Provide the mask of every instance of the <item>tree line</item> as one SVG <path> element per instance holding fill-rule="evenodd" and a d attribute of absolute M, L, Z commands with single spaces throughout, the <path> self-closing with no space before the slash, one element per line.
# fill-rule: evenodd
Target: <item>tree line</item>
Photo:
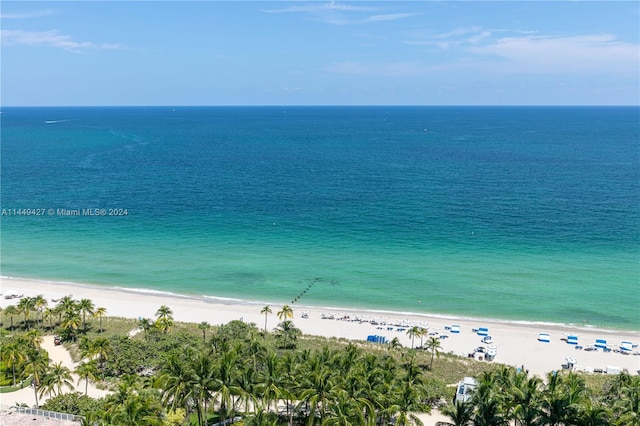
<path fill-rule="evenodd" d="M 510 368 L 494 368 L 478 375 L 479 386 L 468 403 L 452 403 L 453 389 L 432 373 L 434 358 L 439 352 L 439 340 L 430 338 L 423 346 L 424 333 L 419 329 L 410 329 L 411 349 L 397 345 L 381 345 L 304 337 L 293 322 L 293 311 L 286 304 L 277 314 L 279 322 L 270 332 L 267 317 L 273 313 L 269 305 L 262 308 L 264 328 L 237 320 L 216 327 L 204 322 L 192 325 L 176 324 L 170 307 L 160 306 L 154 319 L 139 318 L 136 325 L 140 334 L 103 334 L 102 315 L 97 315 L 92 303 L 82 303 L 69 297 L 61 299 L 56 306 L 66 306 L 53 329 L 63 334 L 68 346 L 76 350 L 81 361 L 73 371 L 59 364 L 51 363 L 45 350 L 41 348 L 43 323 L 56 319 L 42 315 L 42 310 L 32 309 L 33 317 L 19 310 L 24 321 L 16 326 L 13 315 L 3 311 L 3 326 L 9 318 L 11 334 L 1 341 L 2 371 L 14 383 L 26 379 L 32 381 L 36 399 L 50 396 L 42 408 L 81 415 L 87 425 L 204 425 L 232 419 L 243 425 L 422 425 L 417 414 L 439 409 L 449 417 L 451 425 L 640 425 L 640 380 L 625 373 L 612 377 L 600 388 L 588 387 L 583 375 L 562 372 L 550 375 L 545 381 Z M 87 396 L 89 383 L 100 383 L 112 390 L 107 397 L 96 399 Z M 100 318 L 99 332 L 87 335 L 86 318 Z M 77 316 L 77 327 L 68 327 L 64 317 Z M 413 349 L 415 337 L 427 352 Z M 85 392 L 73 392 L 76 386 Z M 74 384 L 71 373 L 77 376 Z"/>

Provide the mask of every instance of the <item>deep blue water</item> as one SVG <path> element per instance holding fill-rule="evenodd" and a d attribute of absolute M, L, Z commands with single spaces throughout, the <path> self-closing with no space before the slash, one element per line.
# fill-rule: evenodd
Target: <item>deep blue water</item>
<path fill-rule="evenodd" d="M 110 285 L 288 303 L 310 284 L 314 284 L 298 304 L 425 312 L 515 320 L 583 323 L 638 330 L 640 326 L 640 169 L 639 165 L 640 109 L 631 107 L 202 107 L 130 108 L 4 108 L 1 117 L 2 275 Z M 40 216 L 18 214 L 12 209 L 42 209 Z M 106 216 L 82 215 L 83 209 L 106 209 Z M 61 209 L 80 210 L 80 216 L 63 216 Z M 108 215 L 120 209 L 123 216 Z"/>

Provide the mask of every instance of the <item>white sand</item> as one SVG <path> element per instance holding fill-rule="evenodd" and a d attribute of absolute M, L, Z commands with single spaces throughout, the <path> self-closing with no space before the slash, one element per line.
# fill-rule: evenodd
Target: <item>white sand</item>
<path fill-rule="evenodd" d="M 579 336 L 579 344 L 584 346 L 593 345 L 597 339 L 606 339 L 609 346 L 615 349 L 624 341 L 630 341 L 635 345 L 640 344 L 640 332 L 603 330 L 586 327 L 569 327 L 546 324 L 511 323 L 487 320 L 451 319 L 426 315 L 405 315 L 401 313 L 377 313 L 361 311 L 333 310 L 335 318 L 348 316 L 349 320 L 321 319 L 328 311 L 311 307 L 291 305 L 294 313 L 294 323 L 304 334 L 360 340 L 366 340 L 368 335 L 381 335 L 390 340 L 396 336 L 404 346 L 411 347 L 411 340 L 405 330 L 415 325 L 428 328 L 436 336 L 447 335 L 441 342 L 443 351 L 465 356 L 481 345 L 481 337 L 471 330 L 486 326 L 499 353 L 493 362 L 519 367 L 523 366 L 532 373 L 544 377 L 549 371 L 560 370 L 568 355 L 576 359 L 578 368 L 606 370 L 612 366 L 627 370 L 632 374 L 637 374 L 640 369 L 640 356 L 612 352 L 578 350 L 561 339 L 572 333 Z M 232 320 L 241 320 L 254 323 L 262 330 L 266 318 L 260 312 L 264 305 L 247 302 L 213 298 L 194 299 L 157 293 L 141 292 L 105 287 L 66 284 L 2 278 L 0 282 L 0 290 L 3 295 L 15 292 L 31 297 L 41 294 L 54 306 L 53 300 L 70 294 L 74 299 L 90 298 L 97 307 L 106 307 L 108 316 L 153 319 L 158 308 L 162 305 L 170 306 L 176 321 L 199 323 L 205 321 L 213 325 L 224 324 Z M 276 314 L 282 305 L 270 305 L 273 313 L 267 317 L 268 329 L 272 330 L 279 321 Z M 543 343 L 538 341 L 539 333 L 549 333 L 550 343 Z M 17 303 L 17 299 L 5 299 L 1 297 L 0 303 L 2 307 Z M 457 323 L 462 331 L 455 335 L 445 328 Z M 354 321 L 355 317 L 369 321 L 375 318 L 386 325 Z M 82 392 L 85 388 L 82 383 L 77 389 Z M 308 318 L 302 318 L 303 312 L 308 312 Z M 416 339 L 414 345 L 420 345 L 420 340 Z"/>
<path fill-rule="evenodd" d="M 73 372 L 77 365 L 72 359 L 69 353 L 64 346 L 55 346 L 53 341 L 54 335 L 43 336 L 43 340 L 41 347 L 47 351 L 52 364 L 60 362 L 66 367 Z M 27 386 L 27 387 L 15 392 L 0 394 L 0 404 L 7 406 L 14 405 L 16 402 L 25 403 L 30 407 L 35 406 L 35 393 L 33 387 Z M 97 388 L 94 384 L 89 383 L 87 390 L 87 395 L 94 398 L 99 398 L 106 395 L 109 392 Z M 75 387 L 74 391 L 84 394 L 85 388 L 85 381 L 82 379 L 78 385 L 78 375 L 72 374 L 72 383 Z M 50 396 L 48 395 L 44 395 L 38 399 L 41 406 Z M 69 388 L 63 387 L 64 393 L 69 392 Z"/>
<path fill-rule="evenodd" d="M 480 336 L 471 331 L 476 328 L 487 327 L 498 350 L 496 362 L 518 367 L 523 365 L 532 373 L 544 376 L 548 372 L 559 369 L 569 355 L 576 359 L 578 366 L 604 369 L 608 366 L 617 366 L 635 375 L 640 368 L 640 356 L 628 355 L 613 352 L 605 353 L 601 350 L 590 352 L 579 350 L 561 340 L 568 334 L 578 334 L 580 344 L 585 346 L 594 344 L 596 339 L 605 339 L 611 347 L 616 348 L 623 341 L 630 341 L 635 345 L 640 343 L 640 332 L 602 330 L 586 327 L 567 327 L 545 324 L 520 324 L 487 320 L 449 319 L 426 315 L 414 316 L 397 313 L 376 313 L 361 311 L 332 311 L 336 317 L 347 316 L 351 318 L 386 320 L 386 325 L 375 325 L 365 322 L 320 318 L 327 310 L 291 305 L 294 312 L 294 323 L 304 334 L 362 340 L 373 334 L 382 335 L 390 339 L 397 337 L 404 346 L 411 346 L 411 340 L 405 331 L 397 331 L 398 327 L 406 329 L 414 325 L 429 327 L 430 332 L 449 336 L 440 341 L 444 351 L 465 356 L 478 346 L 482 345 Z M 223 324 L 233 320 L 241 320 L 255 323 L 261 330 L 264 326 L 265 317 L 259 313 L 264 305 L 232 300 L 209 298 L 205 300 L 169 296 L 162 294 L 146 293 L 103 287 L 42 282 L 1 278 L 0 291 L 4 294 L 15 292 L 31 297 L 41 294 L 53 305 L 52 299 L 58 299 L 66 295 L 72 295 L 75 299 L 90 298 L 97 307 L 107 307 L 107 315 L 134 318 L 142 317 L 153 319 L 158 308 L 162 305 L 170 306 L 176 321 L 200 323 L 206 321 L 213 325 Z M 282 306 L 270 305 L 273 313 L 267 317 L 268 328 L 272 330 L 279 321 L 276 314 Z M 460 324 L 461 334 L 454 334 L 444 329 L 453 324 Z M 542 343 L 537 340 L 539 333 L 549 333 L 550 343 Z M 17 303 L 17 299 L 0 299 L 0 306 L 5 307 Z M 308 311 L 309 319 L 303 319 L 301 314 Z M 417 338 L 414 345 L 421 344 Z"/>

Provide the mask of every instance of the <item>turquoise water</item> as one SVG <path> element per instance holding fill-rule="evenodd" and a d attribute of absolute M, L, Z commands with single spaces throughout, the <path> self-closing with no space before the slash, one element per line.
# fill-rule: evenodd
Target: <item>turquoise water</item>
<path fill-rule="evenodd" d="M 640 224 L 639 108 L 449 107 L 195 108 L 4 108 L 2 115 L 2 275 L 126 287 L 301 305 L 363 308 L 523 321 L 542 321 L 639 330 L 640 326 Z M 83 209 L 105 209 L 107 215 L 83 215 Z M 34 209 L 36 215 L 21 215 L 12 209 Z M 63 215 L 61 209 L 79 210 L 79 216 Z"/>

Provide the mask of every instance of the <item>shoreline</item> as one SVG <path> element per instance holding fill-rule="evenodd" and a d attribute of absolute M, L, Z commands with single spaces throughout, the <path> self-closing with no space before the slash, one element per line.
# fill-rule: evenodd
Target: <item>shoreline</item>
<path fill-rule="evenodd" d="M 483 317 L 465 316 L 454 314 L 389 310 L 385 309 L 359 308 L 336 306 L 322 306 L 310 304 L 298 304 L 287 302 L 273 302 L 200 294 L 202 295 L 180 293 L 162 290 L 157 290 L 141 287 L 127 287 L 111 284 L 82 283 L 0 275 L 0 298 L 8 291 L 4 288 L 4 282 L 26 282 L 30 283 L 93 290 L 127 293 L 143 296 L 151 296 L 173 298 L 211 304 L 257 306 L 261 308 L 266 305 L 277 306 L 287 304 L 293 308 L 308 310 L 337 311 L 351 312 L 355 314 L 396 316 L 409 317 L 421 317 L 441 321 L 483 322 L 484 323 L 512 325 L 516 327 L 542 327 L 575 331 L 581 331 L 640 335 L 640 329 L 636 330 L 625 328 L 599 327 L 595 325 L 572 323 L 561 323 L 549 321 L 536 321 Z M 9 289 L 9 291 L 14 292 L 18 289 Z M 1 307 L 6 306 L 0 302 Z"/>
<path fill-rule="evenodd" d="M 488 327 L 498 354 L 493 362 L 517 367 L 524 366 L 532 373 L 544 378 L 551 371 L 560 370 L 567 357 L 574 357 L 577 361 L 576 368 L 584 371 L 603 370 L 615 367 L 637 375 L 640 368 L 640 338 L 640 331 L 628 330 L 607 330 L 590 327 L 543 323 L 511 322 L 488 319 L 464 318 L 412 313 L 298 305 L 290 305 L 294 313 L 293 323 L 306 335 L 362 341 L 373 335 L 383 336 L 389 341 L 396 337 L 404 347 L 420 346 L 420 337 L 412 343 L 406 331 L 413 326 L 428 328 L 430 337 L 435 336 L 440 338 L 443 353 L 449 353 L 466 357 L 479 346 L 486 346 L 475 331 L 480 327 Z M 16 293 L 31 297 L 41 294 L 53 305 L 53 300 L 70 294 L 75 299 L 90 298 L 97 307 L 107 307 L 107 316 L 131 318 L 154 318 L 157 310 L 162 304 L 172 308 L 175 321 L 197 323 L 205 321 L 215 326 L 238 320 L 253 323 L 262 331 L 266 317 L 259 312 L 266 304 L 272 308 L 272 314 L 267 317 L 268 329 L 273 330 L 279 322 L 277 314 L 282 305 L 273 303 L 207 296 L 198 297 L 137 288 L 131 289 L 119 287 L 31 280 L 0 276 L 1 291 L 0 306 L 4 307 L 16 303 L 17 299 L 4 299 L 6 293 Z M 595 344 L 596 339 L 605 339 L 612 352 L 577 350 L 565 341 L 568 334 L 578 334 L 580 345 L 586 347 Z M 623 341 L 631 341 L 638 356 L 615 352 Z M 538 341 L 539 333 L 547 333 L 551 340 L 545 343 Z M 460 326 L 460 333 L 452 333 L 450 329 L 455 324 Z"/>

